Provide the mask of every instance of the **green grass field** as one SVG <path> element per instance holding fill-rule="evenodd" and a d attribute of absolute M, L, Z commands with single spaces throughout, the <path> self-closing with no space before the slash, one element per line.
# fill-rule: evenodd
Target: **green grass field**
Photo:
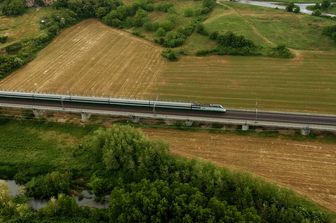
<path fill-rule="evenodd" d="M 158 95 L 160 99 L 183 101 L 189 101 L 209 103 L 220 103 L 228 107 L 256 109 L 256 101 L 258 109 L 277 110 L 282 110 L 302 112 L 336 113 L 336 73 L 335 52 L 301 52 L 295 59 L 282 59 L 259 57 L 242 57 L 238 56 L 234 57 L 230 56 L 220 57 L 186 57 L 177 62 L 170 62 L 167 68 L 160 77 L 157 85 L 153 90 L 151 97 Z"/>
<path fill-rule="evenodd" d="M 0 43 L 0 48 L 10 44 L 11 43 L 25 39 L 36 37 L 40 34 L 40 20 L 44 17 L 50 14 L 56 10 L 50 7 L 47 8 L 29 9 L 24 15 L 20 16 L 12 17 L 0 16 L 0 35 L 8 35 L 8 41 L 4 44 Z"/>
<path fill-rule="evenodd" d="M 209 32 L 218 31 L 223 33 L 230 31 L 243 35 L 252 40 L 257 44 L 263 46 L 272 46 L 283 44 L 290 48 L 306 50 L 336 50 L 336 44 L 328 38 L 322 35 L 322 29 L 326 26 L 336 24 L 336 21 L 307 15 L 288 13 L 281 10 L 271 9 L 262 7 L 230 2 L 225 2 L 222 6 L 218 6 L 204 23 L 205 27 Z"/>
<path fill-rule="evenodd" d="M 92 130 L 90 127 L 82 127 L 64 124 L 50 123 L 45 124 L 40 122 L 22 121 L 5 121 L 0 118 L 0 172 L 5 173 L 8 171 L 14 174 L 19 170 L 16 168 L 21 168 L 25 166 L 32 169 L 37 166 L 39 167 L 69 169 L 78 169 L 84 164 L 79 160 L 78 160 L 73 157 L 74 145 L 77 143 Z M 47 170 L 37 169 L 42 172 Z"/>

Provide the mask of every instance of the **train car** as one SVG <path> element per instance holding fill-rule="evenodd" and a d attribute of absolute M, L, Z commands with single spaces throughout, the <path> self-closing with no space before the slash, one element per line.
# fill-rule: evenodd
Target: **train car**
<path fill-rule="evenodd" d="M 226 109 L 222 105 L 218 104 L 201 105 L 199 104 L 179 102 L 158 101 L 144 100 L 122 99 L 115 98 L 97 97 L 74 96 L 68 95 L 48 94 L 32 93 L 14 92 L 10 92 L 0 91 L 0 97 L 5 98 L 37 100 L 54 101 L 76 103 L 100 104 L 109 105 L 137 107 L 143 107 L 163 109 L 170 109 L 185 110 L 209 112 L 226 112 Z"/>

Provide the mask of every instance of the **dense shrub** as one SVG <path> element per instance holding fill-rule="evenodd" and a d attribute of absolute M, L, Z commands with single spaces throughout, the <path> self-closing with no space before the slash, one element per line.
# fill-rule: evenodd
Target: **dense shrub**
<path fill-rule="evenodd" d="M 164 28 L 160 27 L 161 28 L 158 28 L 155 34 L 157 35 L 155 36 L 161 37 L 165 36 L 166 32 Z"/>
<path fill-rule="evenodd" d="M 200 34 L 206 36 L 210 35 L 207 33 L 209 32 L 207 32 L 202 24 L 197 24 L 195 28 L 195 31 Z"/>
<path fill-rule="evenodd" d="M 300 13 L 300 7 L 299 6 L 295 6 L 293 10 L 294 13 Z"/>
<path fill-rule="evenodd" d="M 58 194 L 57 199 L 53 199 L 49 202 L 48 202 L 47 206 L 41 209 L 39 214 L 42 216 L 47 217 L 52 219 L 53 217 L 64 218 L 70 218 L 83 215 L 82 214 L 82 212 L 80 208 L 77 204 L 74 198 L 67 196 L 63 194 Z M 75 222 L 77 221 L 72 221 Z"/>
<path fill-rule="evenodd" d="M 165 58 L 171 61 L 176 61 L 178 58 L 176 54 L 173 50 L 169 49 L 167 49 L 163 51 L 161 55 Z"/>
<path fill-rule="evenodd" d="M 8 38 L 8 36 L 2 35 L 0 35 L 0 43 L 6 43 Z"/>
<path fill-rule="evenodd" d="M 189 8 L 187 9 L 185 9 L 183 14 L 184 14 L 185 17 L 191 17 L 195 14 L 194 13 L 193 9 Z"/>
<path fill-rule="evenodd" d="M 291 2 L 287 4 L 286 9 L 287 12 L 293 12 L 294 8 L 296 7 L 294 3 L 292 2 Z"/>
<path fill-rule="evenodd" d="M 2 8 L 2 13 L 5 15 L 9 16 L 16 15 L 20 15 L 24 13 L 26 9 L 24 2 L 24 0 L 6 0 Z"/>
<path fill-rule="evenodd" d="M 329 37 L 335 41 L 336 43 L 336 25 L 332 25 L 334 26 L 328 26 L 323 29 L 323 35 L 325 35 Z"/>
<path fill-rule="evenodd" d="M 13 71 L 23 65 L 23 61 L 21 58 L 14 56 L 0 55 L 0 78 L 4 77 L 7 74 Z"/>
<path fill-rule="evenodd" d="M 205 50 L 199 50 L 196 52 L 196 56 L 204 56 L 213 54 L 218 52 L 218 50 L 214 49 L 207 49 Z"/>
<path fill-rule="evenodd" d="M 171 31 L 167 33 L 164 39 L 163 46 L 171 48 L 177 47 L 183 45 L 184 41 L 186 40 L 186 36 L 183 34 L 178 32 L 172 31 Z"/>
<path fill-rule="evenodd" d="M 210 33 L 209 38 L 212 40 L 216 40 L 219 34 L 216 30 L 215 32 Z"/>
<path fill-rule="evenodd" d="M 175 6 L 171 3 L 163 2 L 164 3 L 159 3 L 156 7 L 157 10 L 160 11 L 164 12 L 168 12 L 169 9 L 174 7 Z"/>
<path fill-rule="evenodd" d="M 313 11 L 312 15 L 315 16 L 321 16 L 322 14 L 322 12 L 318 9 L 317 9 Z"/>
<path fill-rule="evenodd" d="M 269 55 L 269 56 L 276 57 L 285 58 L 289 58 L 293 57 L 293 55 L 289 49 L 284 45 L 280 45 L 276 47 L 271 49 Z"/>
<path fill-rule="evenodd" d="M 143 26 L 146 31 L 156 32 L 154 31 L 158 30 L 159 26 L 159 23 L 155 22 L 152 22 L 149 21 L 145 22 Z M 164 34 L 163 32 L 162 37 Z"/>
<path fill-rule="evenodd" d="M 322 0 L 321 5 L 321 9 L 323 10 L 327 10 L 331 5 L 331 1 L 329 0 Z"/>
<path fill-rule="evenodd" d="M 60 193 L 69 193 L 71 179 L 69 174 L 67 173 L 63 174 L 58 172 L 53 172 L 43 176 L 35 177 L 30 181 L 27 183 L 26 187 L 27 191 L 27 195 L 32 197 L 39 198 L 49 198 L 53 196 L 57 196 Z"/>
<path fill-rule="evenodd" d="M 173 30 L 175 26 L 174 21 L 173 21 L 170 19 L 166 20 L 160 23 L 160 28 L 164 29 L 166 32 Z"/>
<path fill-rule="evenodd" d="M 237 35 L 231 32 L 228 32 L 223 35 L 221 35 L 221 34 L 217 36 L 216 40 L 221 47 L 241 48 L 245 47 L 248 48 L 255 48 L 255 47 L 254 43 L 250 40 L 246 39 L 245 37 L 241 35 Z"/>

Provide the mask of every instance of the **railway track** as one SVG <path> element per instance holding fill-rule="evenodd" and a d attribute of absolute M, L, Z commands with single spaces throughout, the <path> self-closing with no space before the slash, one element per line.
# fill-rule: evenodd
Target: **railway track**
<path fill-rule="evenodd" d="M 92 103 L 65 102 L 57 101 L 48 101 L 36 99 L 26 99 L 4 98 L 0 97 L 0 103 L 9 105 L 13 104 L 19 106 L 19 105 L 26 106 L 28 105 L 36 108 L 41 107 L 77 109 L 122 112 L 133 113 L 156 114 L 165 115 L 184 116 L 206 118 L 228 119 L 237 120 L 246 120 L 259 122 L 263 121 L 279 123 L 293 123 L 304 124 L 308 126 L 313 124 L 318 125 L 336 126 L 336 116 L 328 115 L 311 114 L 289 113 L 258 111 L 248 111 L 229 109 L 228 108 L 226 113 L 185 110 L 174 109 L 152 108 L 128 106 L 112 105 L 107 105 Z"/>

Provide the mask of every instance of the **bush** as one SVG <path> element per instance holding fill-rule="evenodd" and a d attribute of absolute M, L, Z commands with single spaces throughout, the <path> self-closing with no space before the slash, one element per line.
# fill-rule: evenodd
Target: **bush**
<path fill-rule="evenodd" d="M 64 218 L 69 218 L 79 216 L 81 215 L 81 210 L 74 198 L 67 196 L 63 194 L 59 194 L 55 200 L 54 198 L 48 202 L 47 206 L 42 208 L 39 212 L 40 215 L 49 218 L 49 221 L 46 222 L 48 222 L 53 218 L 59 218 L 63 219 L 59 221 L 54 221 L 57 222 L 68 222 L 68 221 L 65 221 Z M 75 222 L 79 222 L 77 221 L 69 221 L 69 222 Z"/>
<path fill-rule="evenodd" d="M 144 29 L 147 31 L 156 32 L 154 31 L 158 30 L 159 26 L 160 25 L 156 22 L 153 23 L 153 22 L 148 21 L 144 23 Z"/>
<path fill-rule="evenodd" d="M 275 57 L 286 58 L 292 58 L 293 56 L 293 55 L 289 49 L 284 45 L 280 45 L 276 47 L 271 49 L 271 53 L 270 51 L 269 56 Z"/>
<path fill-rule="evenodd" d="M 14 43 L 5 47 L 6 52 L 9 53 L 15 53 L 19 51 L 22 47 L 22 44 L 19 42 L 15 43 Z"/>
<path fill-rule="evenodd" d="M 331 36 L 331 37 L 336 43 L 336 32 L 334 32 Z"/>
<path fill-rule="evenodd" d="M 172 48 L 177 47 L 183 45 L 184 41 L 186 40 L 186 36 L 184 34 L 173 31 L 171 31 L 167 33 L 164 39 L 164 41 L 163 45 L 166 47 Z"/>
<path fill-rule="evenodd" d="M 207 36 L 209 35 L 208 32 L 207 32 L 202 24 L 197 24 L 195 28 L 196 32 L 202 35 Z"/>
<path fill-rule="evenodd" d="M 318 9 L 316 10 L 314 10 L 312 14 L 314 16 L 321 16 L 322 14 L 322 12 Z"/>
<path fill-rule="evenodd" d="M 247 47 L 248 48 L 253 48 L 255 47 L 254 43 L 250 40 L 246 39 L 245 37 L 241 35 L 237 35 L 231 32 L 228 32 L 223 35 L 218 35 L 216 39 L 216 40 L 220 46 L 224 47 L 239 48 Z"/>
<path fill-rule="evenodd" d="M 6 43 L 8 38 L 8 36 L 0 35 L 0 43 Z"/>
<path fill-rule="evenodd" d="M 215 32 L 210 33 L 209 38 L 212 40 L 216 40 L 219 34 L 216 30 Z"/>
<path fill-rule="evenodd" d="M 300 13 L 300 7 L 299 6 L 295 6 L 293 10 L 294 13 Z"/>
<path fill-rule="evenodd" d="M 43 176 L 35 177 L 30 181 L 27 183 L 26 187 L 27 191 L 27 195 L 36 198 L 44 199 L 45 198 L 49 198 L 53 196 L 57 196 L 60 193 L 69 193 L 71 179 L 69 174 L 67 173 L 63 174 L 59 172 L 52 172 L 48 174 Z"/>
<path fill-rule="evenodd" d="M 185 9 L 184 12 L 184 16 L 187 17 L 191 17 L 195 14 L 194 13 L 193 9 L 187 8 L 189 9 Z"/>
<path fill-rule="evenodd" d="M 336 33 L 336 25 L 332 25 L 334 26 L 330 26 L 324 27 L 322 33 L 327 36 L 331 37 L 333 34 L 334 33 Z"/>
<path fill-rule="evenodd" d="M 291 2 L 287 4 L 286 9 L 287 12 L 293 12 L 294 8 L 295 8 L 295 4 L 292 2 Z"/>
<path fill-rule="evenodd" d="M 37 5 L 41 7 L 45 6 L 45 4 L 44 0 L 35 0 L 35 5 Z"/>
<path fill-rule="evenodd" d="M 165 28 L 164 30 L 161 26 L 160 28 L 158 28 L 155 34 L 157 35 L 155 36 L 161 37 L 165 36 L 166 33 Z"/>
<path fill-rule="evenodd" d="M 332 25 L 334 26 L 328 26 L 324 28 L 322 33 L 324 34 L 322 35 L 325 35 L 329 37 L 336 42 L 336 25 Z"/>
<path fill-rule="evenodd" d="M 165 58 L 171 61 L 175 61 L 179 59 L 178 58 L 176 54 L 173 50 L 169 49 L 167 49 L 163 51 L 161 55 Z"/>
<path fill-rule="evenodd" d="M 24 0 L 6 0 L 2 9 L 2 13 L 5 15 L 10 16 L 21 15 L 25 12 L 26 8 L 24 2 Z"/>
<path fill-rule="evenodd" d="M 192 24 L 185 27 L 182 27 L 178 29 L 178 32 L 186 36 L 190 36 L 194 31 L 195 27 L 196 26 Z"/>
<path fill-rule="evenodd" d="M 322 0 L 321 5 L 321 9 L 323 10 L 327 10 L 331 5 L 331 4 L 330 0 Z"/>
<path fill-rule="evenodd" d="M 175 26 L 174 22 L 170 20 L 166 20 L 164 21 L 160 24 L 160 28 L 162 28 L 167 32 L 173 30 Z"/>
<path fill-rule="evenodd" d="M 210 55 L 217 52 L 217 50 L 215 49 L 211 49 L 209 50 L 199 50 L 196 52 L 196 56 L 203 56 Z"/>
<path fill-rule="evenodd" d="M 7 74 L 13 71 L 23 65 L 24 63 L 22 59 L 18 57 L 14 56 L 0 55 L 0 78 L 4 77 Z"/>
<path fill-rule="evenodd" d="M 158 4 L 156 8 L 158 11 L 167 12 L 168 12 L 169 9 L 174 7 L 175 6 L 171 3 L 164 3 L 166 2 Z"/>

